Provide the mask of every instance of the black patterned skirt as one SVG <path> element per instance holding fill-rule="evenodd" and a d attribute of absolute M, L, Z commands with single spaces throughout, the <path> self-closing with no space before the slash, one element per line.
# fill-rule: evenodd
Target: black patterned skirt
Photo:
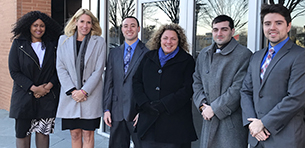
<path fill-rule="evenodd" d="M 16 137 L 19 138 L 23 138 L 29 135 L 33 132 L 42 133 L 40 134 L 49 135 L 50 133 L 54 133 L 55 118 L 46 118 L 42 119 L 15 119 L 15 123 Z"/>

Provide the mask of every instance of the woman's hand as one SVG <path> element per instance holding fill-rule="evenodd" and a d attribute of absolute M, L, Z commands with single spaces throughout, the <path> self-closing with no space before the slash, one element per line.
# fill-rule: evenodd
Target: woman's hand
<path fill-rule="evenodd" d="M 38 86 L 32 85 L 30 89 L 34 94 L 34 97 L 37 98 L 39 98 L 45 96 L 48 92 L 49 94 L 50 90 L 45 88 L 45 86 L 48 84 L 43 84 Z"/>
<path fill-rule="evenodd" d="M 83 90 L 76 90 L 72 91 L 72 98 L 77 102 L 82 102 L 87 100 L 86 92 Z"/>

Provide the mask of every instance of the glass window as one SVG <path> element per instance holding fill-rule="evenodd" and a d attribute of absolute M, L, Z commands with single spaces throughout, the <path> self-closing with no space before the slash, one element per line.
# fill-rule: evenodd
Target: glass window
<path fill-rule="evenodd" d="M 121 25 L 123 18 L 125 18 L 127 16 L 134 16 L 135 14 L 135 4 L 134 0 L 109 0 L 109 5 L 108 11 L 109 9 L 109 30 L 108 35 L 109 33 L 108 44 L 109 50 L 113 49 L 118 46 L 120 46 L 123 42 L 124 44 L 124 38 L 122 33 L 121 32 Z"/>
<path fill-rule="evenodd" d="M 143 12 L 143 19 L 142 34 L 142 38 L 141 40 L 145 43 L 149 40 L 154 31 L 156 31 L 161 25 L 171 23 L 179 23 L 179 10 L 180 0 L 168 0 L 164 1 L 150 2 L 144 3 L 142 4 Z"/>
<path fill-rule="evenodd" d="M 291 13 L 292 22 L 292 26 L 290 31 L 289 34 L 290 39 L 295 43 L 300 46 L 304 48 L 305 48 L 305 1 L 295 1 L 295 0 L 291 2 L 290 0 L 284 0 L 282 2 L 285 7 L 288 8 Z M 270 1 L 266 3 L 273 3 L 277 4 L 280 2 L 277 0 L 268 0 Z"/>
<path fill-rule="evenodd" d="M 230 16 L 233 19 L 235 27 L 235 32 L 234 37 L 241 45 L 247 46 L 247 36 L 248 24 L 247 26 L 248 18 L 248 0 L 216 0 L 212 1 L 208 0 L 196 0 L 195 7 L 195 33 L 196 35 L 194 43 L 193 56 L 196 58 L 201 50 L 205 47 L 211 45 L 213 41 L 212 36 L 211 28 L 211 23 L 216 16 L 223 14 Z"/>

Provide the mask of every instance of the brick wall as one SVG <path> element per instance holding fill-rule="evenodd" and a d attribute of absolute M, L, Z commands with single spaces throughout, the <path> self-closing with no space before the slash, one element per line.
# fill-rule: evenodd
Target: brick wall
<path fill-rule="evenodd" d="M 12 28 L 12 24 L 14 24 L 17 20 L 19 18 L 28 12 L 34 10 L 38 10 L 47 14 L 51 17 L 51 0 L 0 0 L 0 7 L 1 5 L 0 14 L 1 25 L 0 30 L 1 33 L 0 38 L 0 109 L 2 109 L 9 110 L 11 93 L 12 89 L 12 84 L 13 82 L 9 74 L 8 65 L 8 56 L 11 45 L 11 40 L 12 34 L 10 33 Z"/>

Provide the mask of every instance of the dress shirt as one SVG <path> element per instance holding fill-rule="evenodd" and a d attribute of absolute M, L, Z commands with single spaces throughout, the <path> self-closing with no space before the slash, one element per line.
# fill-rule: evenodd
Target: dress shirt
<path fill-rule="evenodd" d="M 132 50 L 131 48 L 130 62 L 131 61 L 133 54 L 137 45 L 139 41 L 139 39 L 136 39 L 138 40 L 131 45 L 128 45 L 125 41 L 124 54 L 123 60 L 124 59 L 127 53 L 127 48 L 130 46 L 131 46 Z"/>
<path fill-rule="evenodd" d="M 273 58 L 284 45 L 289 39 L 289 37 L 287 37 L 287 38 L 273 47 L 274 48 L 274 52 L 271 58 L 272 60 Z M 261 64 L 261 69 L 262 67 L 262 66 L 264 63 L 268 55 L 268 51 L 270 50 L 267 50 L 267 51 Z M 272 47 L 271 44 L 269 43 L 268 49 L 273 48 Z"/>

